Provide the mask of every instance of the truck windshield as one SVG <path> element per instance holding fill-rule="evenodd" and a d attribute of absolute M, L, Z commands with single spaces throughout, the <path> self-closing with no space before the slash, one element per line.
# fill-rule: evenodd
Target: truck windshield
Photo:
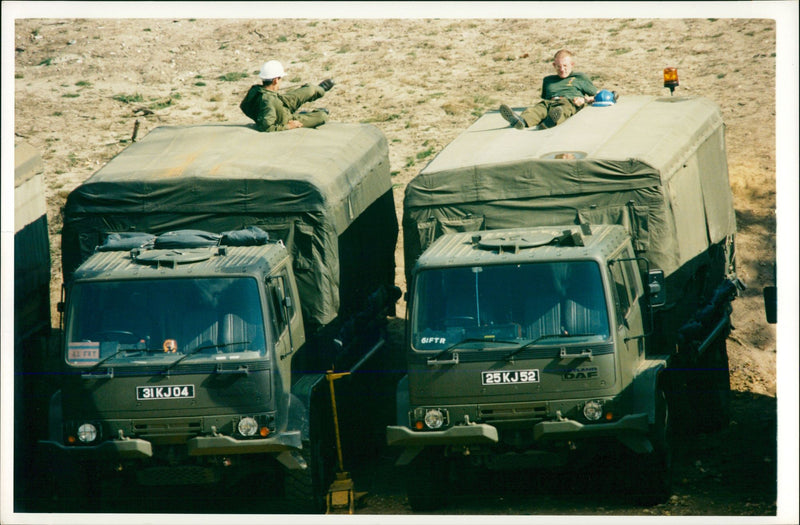
<path fill-rule="evenodd" d="M 179 279 L 102 281 L 76 283 L 71 290 L 65 330 L 66 340 L 66 361 L 73 366 L 95 366 L 102 362 L 107 365 L 167 364 L 191 353 L 187 361 L 205 359 L 220 360 L 264 356 L 266 349 L 262 311 L 257 280 L 250 278 Z"/>
<path fill-rule="evenodd" d="M 591 340 L 603 340 L 609 337 L 609 322 L 605 295 L 599 266 L 590 260 L 558 263 L 536 263 L 516 265 L 498 265 L 479 267 L 455 267 L 426 270 L 417 274 L 411 317 L 412 343 L 416 350 L 438 350 L 463 340 L 481 339 L 491 341 L 541 340 L 542 345 L 548 342 L 547 335 L 563 336 L 572 335 Z"/>

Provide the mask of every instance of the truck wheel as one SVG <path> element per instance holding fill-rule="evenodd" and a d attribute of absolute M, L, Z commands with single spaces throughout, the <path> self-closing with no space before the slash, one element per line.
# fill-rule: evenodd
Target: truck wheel
<path fill-rule="evenodd" d="M 79 503 L 81 493 L 80 488 L 84 482 L 74 463 L 67 462 L 48 453 L 37 450 L 30 471 L 36 473 L 36 476 L 30 476 L 30 492 L 32 496 L 32 508 L 23 508 L 22 512 L 35 512 L 56 513 L 79 512 L 83 510 Z"/>
<path fill-rule="evenodd" d="M 631 477 L 631 493 L 637 503 L 648 506 L 662 503 L 668 499 L 671 494 L 672 464 L 672 455 L 669 440 L 670 418 L 668 404 L 663 390 L 659 390 L 657 394 L 655 420 L 651 428 L 650 438 L 654 448 L 653 452 L 639 457 L 635 471 L 635 475 Z"/>
<path fill-rule="evenodd" d="M 287 511 L 294 514 L 319 514 L 325 512 L 326 470 L 323 458 L 321 444 L 316 440 L 313 444 L 304 442 L 301 454 L 307 465 L 305 469 L 296 470 L 284 469 L 284 493 Z"/>
<path fill-rule="evenodd" d="M 419 454 L 404 470 L 407 496 L 411 509 L 415 512 L 425 512 L 435 510 L 443 506 L 442 490 L 448 476 L 448 464 L 440 451 L 428 448 Z"/>
<path fill-rule="evenodd" d="M 707 432 L 713 432 L 721 430 L 727 427 L 730 421 L 730 382 L 729 367 L 726 340 L 721 337 L 709 350 L 707 358 L 704 362 L 704 366 L 707 370 L 702 379 L 705 385 L 706 395 L 704 399 L 702 414 L 698 422 L 698 429 Z"/>

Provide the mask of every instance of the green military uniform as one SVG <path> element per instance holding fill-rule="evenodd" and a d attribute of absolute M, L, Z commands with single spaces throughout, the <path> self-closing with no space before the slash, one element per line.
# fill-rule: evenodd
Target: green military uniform
<path fill-rule="evenodd" d="M 255 125 L 258 130 L 264 132 L 280 131 L 288 129 L 286 124 L 291 120 L 299 120 L 304 127 L 313 128 L 320 126 L 326 122 L 327 113 L 323 110 L 297 112 L 301 105 L 307 102 L 313 101 L 323 96 L 326 90 L 319 86 L 306 85 L 281 94 L 267 89 L 262 85 L 253 85 L 239 106 L 247 116 L 255 121 Z"/>
<path fill-rule="evenodd" d="M 526 109 L 521 116 L 530 128 L 542 123 L 546 127 L 551 127 L 560 124 L 573 115 L 582 107 L 575 106 L 572 102 L 573 97 L 594 96 L 598 91 L 586 74 L 575 72 L 563 79 L 556 75 L 551 75 L 544 78 L 542 83 L 541 102 Z M 553 106 L 560 106 L 562 115 L 554 122 L 548 120 L 548 114 Z"/>

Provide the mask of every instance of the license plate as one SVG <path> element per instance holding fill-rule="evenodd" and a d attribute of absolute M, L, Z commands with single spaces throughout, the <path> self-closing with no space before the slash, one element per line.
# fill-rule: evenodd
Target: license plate
<path fill-rule="evenodd" d="M 494 371 L 486 371 L 482 372 L 482 385 L 488 385 L 512 384 L 527 383 L 538 383 L 540 379 L 539 369 L 531 370 Z"/>
<path fill-rule="evenodd" d="M 170 399 L 195 398 L 194 385 L 172 385 L 170 386 L 138 386 L 136 392 L 137 400 L 159 400 Z"/>

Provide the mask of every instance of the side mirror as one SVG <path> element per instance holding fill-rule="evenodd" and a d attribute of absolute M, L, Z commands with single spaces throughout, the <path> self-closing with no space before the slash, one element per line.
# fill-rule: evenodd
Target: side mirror
<path fill-rule="evenodd" d="M 658 307 L 663 306 L 666 302 L 666 296 L 665 279 L 663 270 L 658 269 L 654 269 L 648 271 L 648 291 L 650 306 L 653 307 Z"/>

